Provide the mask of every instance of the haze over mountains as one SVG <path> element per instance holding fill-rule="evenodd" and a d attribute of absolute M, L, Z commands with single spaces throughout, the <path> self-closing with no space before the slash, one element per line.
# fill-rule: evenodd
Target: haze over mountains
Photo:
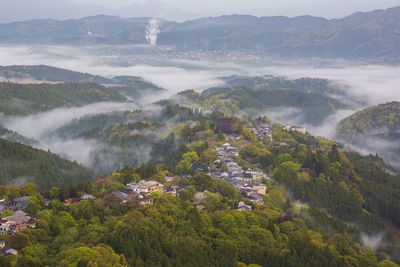
<path fill-rule="evenodd" d="M 171 21 L 158 21 L 156 35 L 157 46 L 169 46 L 179 51 L 202 50 L 206 51 L 219 50 L 234 50 L 243 51 L 282 58 L 293 58 L 306 57 L 360 59 L 370 59 L 388 62 L 398 62 L 400 58 L 400 39 L 399 28 L 400 6 L 390 9 L 361 13 L 356 13 L 345 18 L 328 20 L 323 18 L 304 16 L 290 18 L 281 16 L 271 17 L 257 17 L 245 15 L 233 15 L 217 17 L 210 17 L 179 23 Z M 149 18 L 125 19 L 102 15 L 79 19 L 59 21 L 48 19 L 0 24 L 0 44 L 31 44 L 96 45 L 102 44 L 123 45 L 147 44 L 146 33 L 149 26 Z"/>
<path fill-rule="evenodd" d="M 188 19 L 194 16 L 192 13 L 186 12 L 157 0 L 142 3 L 140 2 L 118 8 L 109 8 L 104 6 L 91 4 L 77 3 L 65 0 L 37 0 L 33 1 L 27 0 L 3 0 L 0 4 L 0 22 L 7 22 L 36 19 L 76 19 L 88 16 L 103 14 L 119 16 L 127 18 L 140 17 L 152 17 L 169 19 L 174 20 L 183 20 Z"/>

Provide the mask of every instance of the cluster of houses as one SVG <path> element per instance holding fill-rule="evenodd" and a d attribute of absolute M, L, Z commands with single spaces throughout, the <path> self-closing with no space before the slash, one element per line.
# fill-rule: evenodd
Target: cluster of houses
<path fill-rule="evenodd" d="M 28 195 L 23 197 L 17 198 L 11 201 L 3 199 L 0 200 L 0 213 L 7 211 L 11 211 L 14 213 L 10 216 L 0 219 L 0 234 L 15 234 L 24 231 L 29 228 L 36 228 L 36 224 L 37 218 L 33 215 L 29 215 L 25 212 L 23 210 L 28 204 L 30 198 Z"/>
<path fill-rule="evenodd" d="M 221 179 L 225 180 L 230 184 L 235 187 L 237 191 L 247 199 L 258 204 L 263 204 L 264 198 L 267 187 L 265 184 L 259 183 L 264 179 L 269 179 L 265 172 L 258 168 L 249 169 L 245 170 L 235 161 L 234 157 L 239 155 L 238 148 L 232 146 L 228 143 L 224 143 L 223 147 L 216 147 L 218 158 L 215 163 L 224 163 L 227 167 L 227 171 L 221 171 L 215 168 L 211 169 L 209 174 L 215 179 Z M 251 206 L 246 205 L 243 203 L 239 203 L 238 210 L 246 210 L 251 209 Z"/>
<path fill-rule="evenodd" d="M 36 228 L 37 216 L 28 214 L 22 210 L 28 206 L 29 196 L 22 196 L 24 197 L 17 198 L 11 201 L 11 200 L 0 199 L 0 214 L 10 210 L 13 214 L 9 216 L 0 219 L 0 234 L 8 234 L 13 235 L 24 231 L 30 229 Z M 0 239 L 0 256 L 15 255 L 19 253 L 14 249 L 6 246 L 6 242 Z"/>
<path fill-rule="evenodd" d="M 139 204 L 145 206 L 153 204 L 153 200 L 151 197 L 151 193 L 156 192 L 163 194 L 169 194 L 177 196 L 182 189 L 181 187 L 177 186 L 166 187 L 162 183 L 155 181 L 147 181 L 143 180 L 138 183 L 131 183 L 127 184 L 125 188 L 121 188 L 113 192 L 113 194 L 121 198 L 123 202 L 134 200 L 138 200 Z"/>
<path fill-rule="evenodd" d="M 252 125 L 254 124 L 250 123 L 247 126 L 247 127 L 252 133 L 256 134 L 258 138 L 269 137 L 271 141 L 272 139 L 272 135 L 273 127 L 270 125 L 266 123 L 261 124 L 257 125 Z"/>
<path fill-rule="evenodd" d="M 282 126 L 282 129 L 288 131 L 294 131 L 299 132 L 305 134 L 306 134 L 306 128 L 301 126 L 297 126 L 288 124 Z"/>

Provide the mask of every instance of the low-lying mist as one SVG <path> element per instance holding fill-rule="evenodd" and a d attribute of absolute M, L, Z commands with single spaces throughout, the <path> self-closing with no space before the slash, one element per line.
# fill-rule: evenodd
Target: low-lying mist
<path fill-rule="evenodd" d="M 38 141 L 37 147 L 45 150 L 49 150 L 71 160 L 75 160 L 80 163 L 85 165 L 91 167 L 93 160 L 93 152 L 99 149 L 100 143 L 93 140 L 79 139 L 71 139 L 67 140 L 60 138 L 52 134 L 58 129 L 77 119 L 87 116 L 116 111 L 133 110 L 137 107 L 131 103 L 114 103 L 102 102 L 80 107 L 64 108 L 60 108 L 28 116 L 0 116 L 0 123 L 3 127 L 16 132 L 24 136 Z"/>
<path fill-rule="evenodd" d="M 147 95 L 137 104 L 146 104 L 170 97 L 181 91 L 188 89 L 194 89 L 198 91 L 211 87 L 222 86 L 226 85 L 219 77 L 232 75 L 253 76 L 272 75 L 285 77 L 292 79 L 305 77 L 316 78 L 323 78 L 331 80 L 330 86 L 354 100 L 353 105 L 354 110 L 340 110 L 326 119 L 322 124 L 316 126 L 305 124 L 300 110 L 293 108 L 278 108 L 260 112 L 271 117 L 274 121 L 282 123 L 303 124 L 311 134 L 335 138 L 335 128 L 338 122 L 363 107 L 354 103 L 364 102 L 368 105 L 373 105 L 389 101 L 400 100 L 400 66 L 363 64 L 359 62 L 337 61 L 330 60 L 288 61 L 284 62 L 267 60 L 241 64 L 237 62 L 175 60 L 174 58 L 163 58 L 160 53 L 160 62 L 138 63 L 134 60 L 128 60 L 130 55 L 119 54 L 119 51 L 125 51 L 134 50 L 134 47 L 104 47 L 33 46 L 16 46 L 14 47 L 0 47 L 0 65 L 36 65 L 41 64 L 110 77 L 122 75 L 140 76 L 169 91 L 165 93 Z M 69 140 L 69 143 L 49 137 L 49 133 L 64 125 L 73 119 L 85 115 L 107 112 L 114 110 L 127 110 L 135 107 L 130 104 L 99 103 L 79 108 L 64 108 L 25 117 L 1 117 L 0 121 L 2 125 L 25 136 L 39 140 L 44 147 L 85 164 L 90 163 L 89 155 L 98 144 L 84 140 Z M 361 151 L 369 153 L 384 151 L 388 144 L 383 142 L 370 142 L 367 146 L 363 146 Z M 108 51 L 102 54 L 98 51 Z M 154 52 L 158 47 L 153 47 Z"/>
<path fill-rule="evenodd" d="M 134 46 L 114 47 L 97 46 L 91 47 L 84 46 L 80 47 L 58 46 L 36 46 L 30 47 L 26 46 L 6 47 L 2 46 L 0 50 L 0 65 L 32 65 L 43 64 L 88 73 L 111 77 L 119 75 L 125 75 L 140 76 L 161 87 L 168 89 L 169 93 L 161 97 L 171 96 L 183 90 L 190 89 L 200 90 L 216 86 L 223 86 L 224 82 L 217 77 L 236 75 L 250 76 L 259 75 L 272 75 L 286 77 L 292 79 L 306 77 L 331 79 L 333 86 L 358 100 L 373 105 L 389 101 L 400 100 L 400 66 L 378 65 L 340 60 L 312 60 L 280 61 L 267 59 L 240 64 L 236 62 L 222 62 L 179 60 L 172 57 L 164 58 L 161 53 L 159 62 L 151 62 L 131 60 L 125 60 L 131 56 L 127 51 L 138 49 Z M 155 101 L 160 99 L 155 96 Z M 119 52 L 128 54 L 119 54 Z"/>

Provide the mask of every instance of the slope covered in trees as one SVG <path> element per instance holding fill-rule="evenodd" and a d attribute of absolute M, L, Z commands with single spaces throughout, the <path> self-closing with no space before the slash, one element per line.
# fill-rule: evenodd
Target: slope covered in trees
<path fill-rule="evenodd" d="M 125 97 L 114 91 L 97 84 L 91 83 L 73 83 L 51 84 L 19 84 L 6 82 L 2 82 L 0 85 L 0 111 L 6 115 L 27 115 L 60 107 L 80 106 L 92 103 L 105 101 L 122 102 L 127 100 Z"/>
<path fill-rule="evenodd" d="M 363 136 L 369 136 L 373 135 L 395 133 L 400 131 L 400 102 L 390 102 L 362 110 L 346 118 L 340 122 L 337 128 L 337 136 L 342 139 L 349 141 L 353 141 Z"/>
<path fill-rule="evenodd" d="M 0 138 L 0 184 L 4 185 L 21 184 L 28 182 L 33 182 L 40 186 L 40 190 L 48 190 L 53 186 L 60 186 L 66 184 L 75 184 L 81 181 L 88 181 L 93 179 L 94 173 L 78 164 L 64 159 L 55 154 L 32 148 L 32 147 L 18 143 L 8 141 Z"/>
<path fill-rule="evenodd" d="M 255 266 L 305 266 L 372 266 L 381 267 L 398 265 L 385 259 L 378 259 L 372 250 L 362 248 L 345 234 L 324 232 L 317 229 L 312 229 L 308 221 L 297 216 L 281 216 L 290 205 L 276 189 L 272 190 L 265 196 L 266 204 L 260 206 L 254 205 L 252 211 L 238 211 L 231 208 L 239 196 L 232 187 L 223 181 L 215 181 L 206 175 L 199 173 L 178 183 L 187 185 L 187 189 L 179 196 L 152 194 L 153 205 L 142 207 L 135 201 L 123 202 L 111 192 L 133 177 L 150 178 L 147 173 L 151 172 L 160 173 L 164 172 L 163 167 L 150 165 L 137 168 L 125 168 L 92 184 L 83 183 L 74 187 L 54 188 L 43 195 L 51 199 L 46 207 L 43 196 L 32 190 L 29 192 L 37 201 L 26 208 L 35 213 L 39 218 L 37 229 L 31 229 L 15 235 L 0 235 L 7 243 L 20 251 L 20 255 L 4 257 L 0 257 L 0 265 L 5 266 L 90 266 L 97 264 L 101 266 Z M 61 204 L 62 200 L 79 195 L 79 191 L 93 194 L 98 198 L 69 205 Z M 194 193 L 207 189 L 206 197 L 201 203 L 194 202 Z M 1 188 L 1 192 L 7 197 L 10 193 L 9 188 Z M 16 189 L 13 194 L 23 194 L 26 188 Z M 198 209 L 199 203 L 204 208 Z"/>
<path fill-rule="evenodd" d="M 71 83 L 95 83 L 107 86 L 111 90 L 117 92 L 135 99 L 143 96 L 148 93 L 160 92 L 165 90 L 142 78 L 134 76 L 118 76 L 111 78 L 106 78 L 102 76 L 68 70 L 45 65 L 14 65 L 12 66 L 0 66 L 0 79 L 3 79 L 15 81 L 22 80 L 58 82 Z"/>
<path fill-rule="evenodd" d="M 271 176 L 271 180 L 264 180 L 268 189 L 261 204 L 249 202 L 233 187 L 223 180 L 214 179 L 207 175 L 207 171 L 194 171 L 189 164 L 194 159 L 205 165 L 223 169 L 225 166 L 214 165 L 215 149 L 209 146 L 209 140 L 220 146 L 226 142 L 224 135 L 214 133 L 217 122 L 224 114 L 218 112 L 206 113 L 160 101 L 161 111 L 144 121 L 142 112 L 115 113 L 110 117 L 99 116 L 86 120 L 96 128 L 98 124 L 109 124 L 111 128 L 87 133 L 119 146 L 137 148 L 131 136 L 142 133 L 157 133 L 159 127 L 165 127 L 159 121 L 176 120 L 183 123 L 173 127 L 173 133 L 153 146 L 154 157 L 149 164 L 123 168 L 92 183 L 81 183 L 75 186 L 59 186 L 41 194 L 34 193 L 38 201 L 27 209 L 36 213 L 40 219 L 37 228 L 18 235 L 0 236 L 20 251 L 20 255 L 1 258 L 1 264 L 37 266 L 64 264 L 88 266 L 94 263 L 117 263 L 123 266 L 193 266 L 199 264 L 206 266 L 244 266 L 248 264 L 269 266 L 397 266 L 387 259 L 400 261 L 396 253 L 399 248 L 397 229 L 400 225 L 400 204 L 397 197 L 400 192 L 399 178 L 384 171 L 379 165 L 382 159 L 372 156 L 366 157 L 343 151 L 332 141 L 294 132 L 286 132 L 277 124 L 273 125 L 273 139 L 259 138 L 247 129 L 248 124 L 269 123 L 268 118 L 233 118 L 238 129 L 238 139 L 228 141 L 239 148 L 239 156 L 234 158 L 244 169 L 259 167 Z M 136 201 L 123 202 L 112 192 L 137 179 L 155 180 L 181 189 L 179 196 L 152 194 L 153 204 L 144 207 Z M 371 235 L 384 233 L 384 241 L 375 254 L 372 250 L 360 246 L 364 232 Z M 65 199 L 80 196 L 85 193 L 93 194 L 97 199 L 69 205 L 61 204 Z M 7 198 L 24 193 L 8 188 L 1 188 L 0 193 Z M 238 201 L 244 201 L 252 207 L 252 211 L 235 211 Z M 112 120 L 129 116 L 138 117 L 138 121 L 122 122 L 112 125 Z M 199 191 L 205 195 L 205 199 L 197 200 L 195 196 Z M 35 157 L 43 164 L 51 161 L 46 158 Z M 8 147 L 7 157 L 18 154 Z M 308 204 L 298 208 L 297 199 Z M 29 163 L 31 159 L 20 156 L 21 160 Z M 173 176 L 172 181 L 166 181 L 165 176 Z M 19 152 L 28 148 L 19 145 Z M 51 199 L 46 207 L 44 198 Z M 74 123 L 70 131 L 78 131 L 79 127 L 74 130 Z M 179 177 L 180 173 L 192 175 Z M 68 181 L 79 183 L 78 179 Z M 22 155 L 31 155 L 25 151 Z"/>
<path fill-rule="evenodd" d="M 349 109 L 350 107 L 332 98 L 317 93 L 313 93 L 312 87 L 305 86 L 305 87 L 286 88 L 284 84 L 281 84 L 271 87 L 267 84 L 266 87 L 261 86 L 255 89 L 247 88 L 213 89 L 207 90 L 202 93 L 205 96 L 215 105 L 230 109 L 234 112 L 240 110 L 248 111 L 250 114 L 255 111 L 256 114 L 262 111 L 266 111 L 273 108 L 278 108 L 277 112 L 284 112 L 284 109 L 288 107 L 300 110 L 297 114 L 302 116 L 300 123 L 305 123 L 317 125 L 323 122 L 326 117 L 333 114 L 340 109 Z"/>

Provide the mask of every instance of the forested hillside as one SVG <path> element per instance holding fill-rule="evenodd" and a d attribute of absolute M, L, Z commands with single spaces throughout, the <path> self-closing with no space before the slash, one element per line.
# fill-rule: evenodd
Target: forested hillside
<path fill-rule="evenodd" d="M 87 104 L 106 101 L 117 102 L 123 102 L 128 100 L 125 97 L 114 91 L 97 84 L 91 83 L 72 83 L 50 84 L 19 84 L 6 82 L 2 82 L 0 85 L 0 111 L 6 115 L 27 115 L 60 107 L 82 106 Z"/>
<path fill-rule="evenodd" d="M 331 81 L 327 79 L 309 78 L 304 78 L 291 80 L 283 77 L 263 76 L 253 76 L 255 77 L 239 76 L 234 75 L 227 77 L 222 77 L 220 78 L 226 82 L 226 87 L 231 88 L 239 88 L 243 87 L 251 89 L 263 91 L 270 90 L 270 91 L 284 89 L 291 89 L 297 91 L 309 93 L 313 93 L 325 95 L 334 94 L 340 94 L 341 92 L 335 88 L 333 86 Z M 202 93 L 206 96 L 214 94 L 213 90 L 207 90 Z"/>
<path fill-rule="evenodd" d="M 64 159 L 55 154 L 32 148 L 32 147 L 13 142 L 10 142 L 0 138 L 0 184 L 5 185 L 17 185 L 24 184 L 28 182 L 33 182 L 37 184 L 41 190 L 48 190 L 53 186 L 60 186 L 66 184 L 75 184 L 82 181 L 89 181 L 93 179 L 94 173 L 78 164 Z"/>
<path fill-rule="evenodd" d="M 363 136 L 382 134 L 395 133 L 400 131 L 400 102 L 392 102 L 374 106 L 358 112 L 349 117 L 342 120 L 338 126 L 337 130 L 337 134 L 339 138 L 350 141 L 354 141 Z"/>
<path fill-rule="evenodd" d="M 111 90 L 117 92 L 135 99 L 143 96 L 146 94 L 158 92 L 165 90 L 140 77 L 132 76 L 118 76 L 111 78 L 107 78 L 97 75 L 79 72 L 43 65 L 15 65 L 13 66 L 0 66 L 0 79 L 11 80 L 15 82 L 22 81 L 32 81 L 75 83 L 95 83 L 107 86 Z"/>
<path fill-rule="evenodd" d="M 37 141 L 33 139 L 25 137 L 17 133 L 18 132 L 11 131 L 0 126 L 0 138 L 2 138 L 12 142 L 18 142 L 24 144 L 33 146 L 33 145 L 37 144 Z"/>
<path fill-rule="evenodd" d="M 242 110 L 247 111 L 251 113 L 251 110 L 258 112 L 266 111 L 272 108 L 281 108 L 283 113 L 285 108 L 289 107 L 298 109 L 298 115 L 302 115 L 302 121 L 297 122 L 317 125 L 324 121 L 325 118 L 341 109 L 351 109 L 348 105 L 342 103 L 337 100 L 321 94 L 312 93 L 313 87 L 306 86 L 294 89 L 285 87 L 288 83 L 271 86 L 267 85 L 265 87 L 261 86 L 255 89 L 243 88 L 239 88 L 221 89 L 217 88 L 204 91 L 202 94 L 209 99 L 223 110 L 229 105 L 231 110 L 235 111 Z M 217 100 L 225 100 L 219 102 Z"/>
<path fill-rule="evenodd" d="M 397 231 L 391 232 L 400 224 L 398 195 L 400 188 L 399 178 L 385 172 L 376 164 L 381 159 L 373 157 L 363 157 L 355 153 L 343 153 L 334 142 L 294 132 L 283 131 L 278 124 L 273 125 L 273 142 L 258 138 L 250 133 L 245 124 L 268 123 L 268 118 L 248 118 L 242 121 L 237 119 L 239 139 L 229 141 L 239 148 L 239 156 L 234 159 L 245 168 L 259 167 L 264 171 L 272 174 L 272 178 L 263 180 L 267 185 L 267 191 L 261 203 L 249 201 L 232 186 L 222 179 L 214 179 L 205 172 L 191 169 L 190 162 L 194 160 L 219 168 L 225 168 L 212 163 L 217 155 L 214 147 L 208 147 L 208 141 L 214 141 L 218 147 L 226 142 L 223 134 L 204 133 L 215 128 L 214 118 L 197 114 L 199 123 L 183 128 L 176 137 L 183 148 L 174 153 L 175 159 L 154 164 L 123 168 L 117 172 L 100 178 L 95 183 L 81 183 L 72 187 L 53 187 L 49 192 L 38 193 L 31 184 L 16 190 L 2 186 L 0 193 L 7 198 L 29 194 L 32 198 L 25 210 L 38 216 L 37 228 L 13 235 L 0 235 L 8 244 L 21 252 L 17 255 L 0 258 L 2 266 L 26 266 L 63 265 L 89 266 L 93 264 L 119 266 L 245 266 L 252 264 L 270 266 L 399 266 L 387 259 L 399 261 L 398 254 Z M 167 187 L 179 188 L 179 195 L 155 192 L 151 194 L 152 204 L 143 205 L 136 199 L 124 201 L 115 194 L 116 190 L 141 179 L 161 182 Z M 385 232 L 385 243 L 375 251 L 360 246 L 362 234 L 372 234 Z M 167 106 L 169 117 L 184 110 L 177 106 Z M 237 210 L 238 201 L 244 201 L 252 211 Z M 66 205 L 61 202 L 78 199 L 76 203 Z M 93 195 L 88 201 L 82 197 L 84 193 Z M 285 196 L 287 189 L 294 194 L 293 198 Z M 299 207 L 296 200 L 308 202 Z M 180 173 L 190 173 L 190 176 L 179 176 Z M 172 180 L 165 180 L 170 175 Z M 199 198 L 197 193 L 205 197 Z M 46 207 L 45 199 L 49 200 Z"/>

